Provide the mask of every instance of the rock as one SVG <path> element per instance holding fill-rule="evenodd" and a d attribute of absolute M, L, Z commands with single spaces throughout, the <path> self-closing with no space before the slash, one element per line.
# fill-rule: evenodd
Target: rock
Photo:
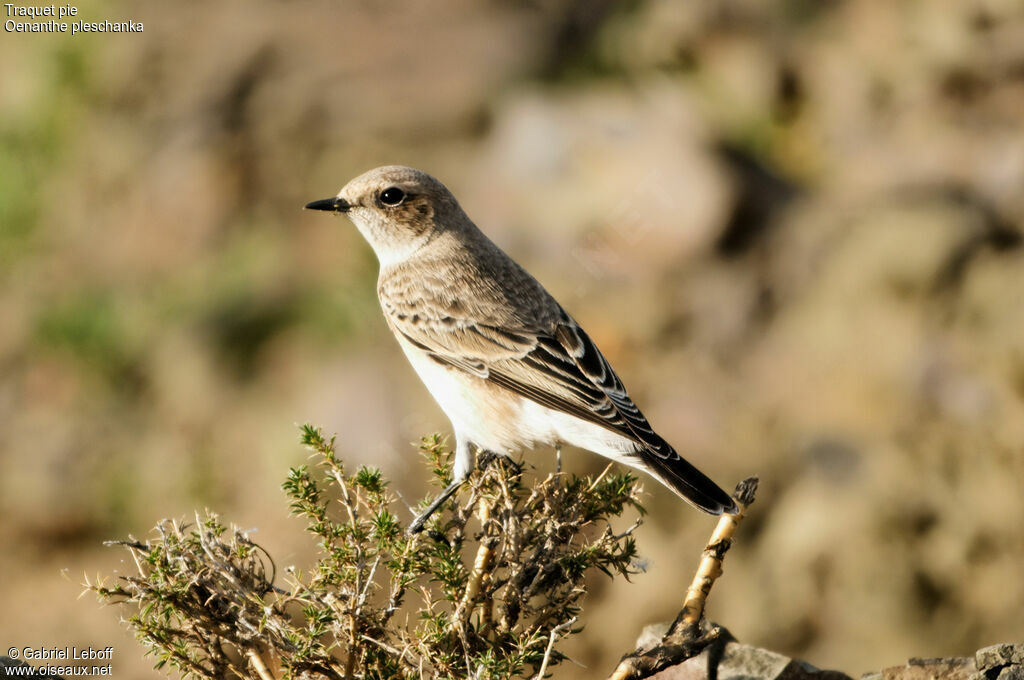
<path fill-rule="evenodd" d="M 796 660 L 779 653 L 731 641 L 724 646 L 713 644 L 697 656 L 664 670 L 653 676 L 651 680 L 705 680 L 710 677 L 719 680 L 849 680 L 849 676 L 839 671 L 822 670 L 804 661 Z M 864 673 L 859 680 L 1024 680 L 1024 644 L 998 644 L 977 651 L 975 657 L 911 658 L 905 665 L 887 668 L 877 672 Z M 652 626 L 644 631 L 645 640 L 657 637 L 662 631 Z"/>
<path fill-rule="evenodd" d="M 1024 680 L 1024 666 L 1018 665 L 1011 665 L 1003 668 L 997 677 L 997 680 Z"/>
<path fill-rule="evenodd" d="M 778 653 L 730 641 L 726 646 L 714 674 L 709 671 L 709 664 L 715 663 L 713 658 L 707 649 L 697 656 L 652 676 L 650 680 L 702 680 L 712 676 L 720 680 L 850 680 L 849 676 L 837 671 L 821 670 L 806 662 L 793 659 Z"/>
<path fill-rule="evenodd" d="M 885 668 L 881 672 L 882 680 L 970 680 L 976 669 L 972 658 L 911 658 L 905 666 Z"/>
<path fill-rule="evenodd" d="M 643 628 L 635 643 L 636 649 L 649 649 L 659 644 L 668 632 L 672 622 L 666 621 L 647 625 Z"/>
<path fill-rule="evenodd" d="M 763 678 L 767 680 L 781 677 L 793 660 L 787 656 L 778 653 L 741 644 L 728 644 L 718 667 L 718 677 L 721 679 L 737 677 L 750 677 Z"/>
<path fill-rule="evenodd" d="M 1008 644 L 1004 643 L 989 646 L 976 651 L 975 662 L 978 670 L 984 672 L 1010 665 L 1024 665 L 1024 644 Z"/>

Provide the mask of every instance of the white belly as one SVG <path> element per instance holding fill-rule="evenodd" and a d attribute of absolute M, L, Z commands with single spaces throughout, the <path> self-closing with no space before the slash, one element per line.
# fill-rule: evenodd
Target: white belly
<path fill-rule="evenodd" d="M 399 336 L 399 343 L 416 372 L 452 423 L 457 439 L 465 439 L 482 448 L 496 453 L 509 454 L 538 446 L 566 443 L 601 454 L 627 464 L 636 465 L 637 460 L 626 455 L 638 450 L 636 444 L 628 439 L 597 425 L 549 408 L 513 393 L 501 387 L 461 370 L 440 364 Z"/>

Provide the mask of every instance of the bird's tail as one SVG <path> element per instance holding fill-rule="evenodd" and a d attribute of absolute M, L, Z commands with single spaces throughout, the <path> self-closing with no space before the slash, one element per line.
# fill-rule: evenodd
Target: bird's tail
<path fill-rule="evenodd" d="M 665 444 L 672 455 L 665 456 L 653 451 L 641 450 L 638 454 L 644 462 L 647 470 L 694 507 L 713 515 L 734 514 L 739 511 L 736 503 L 723 489 L 693 465 L 679 455 Z"/>

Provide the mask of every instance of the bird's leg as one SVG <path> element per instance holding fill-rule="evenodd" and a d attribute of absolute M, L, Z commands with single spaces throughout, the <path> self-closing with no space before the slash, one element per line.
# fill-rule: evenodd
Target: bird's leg
<path fill-rule="evenodd" d="M 432 501 L 424 511 L 417 516 L 409 526 L 407 531 L 410 536 L 423 530 L 426 521 L 448 500 L 462 485 L 468 478 L 474 464 L 474 456 L 468 440 L 456 435 L 456 442 L 455 457 L 452 482 Z"/>
<path fill-rule="evenodd" d="M 415 518 L 408 528 L 408 533 L 411 535 L 420 532 L 424 527 L 425 523 L 439 507 L 449 499 L 462 485 L 466 479 L 454 479 L 430 504 L 426 509 Z"/>
<path fill-rule="evenodd" d="M 562 461 L 561 452 L 562 448 L 561 443 L 555 445 L 556 461 L 556 473 L 561 475 L 562 469 Z"/>

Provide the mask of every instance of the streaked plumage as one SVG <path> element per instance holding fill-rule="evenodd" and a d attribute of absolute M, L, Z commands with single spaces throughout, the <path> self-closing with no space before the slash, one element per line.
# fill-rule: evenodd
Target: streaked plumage
<path fill-rule="evenodd" d="M 448 190 L 433 177 L 408 167 L 390 166 L 370 171 L 351 181 L 335 198 L 314 202 L 306 207 L 347 213 L 376 253 L 381 264 L 377 290 L 385 317 L 412 365 L 453 424 L 456 441 L 456 482 L 446 492 L 452 493 L 473 468 L 472 446 L 501 454 L 562 442 L 588 449 L 650 473 L 696 507 L 713 514 L 736 511 L 731 497 L 684 459 L 656 433 L 629 396 L 619 378 L 586 333 L 532 276 L 505 254 L 470 221 Z M 421 516 L 414 525 L 418 529 L 427 517 Z"/>

